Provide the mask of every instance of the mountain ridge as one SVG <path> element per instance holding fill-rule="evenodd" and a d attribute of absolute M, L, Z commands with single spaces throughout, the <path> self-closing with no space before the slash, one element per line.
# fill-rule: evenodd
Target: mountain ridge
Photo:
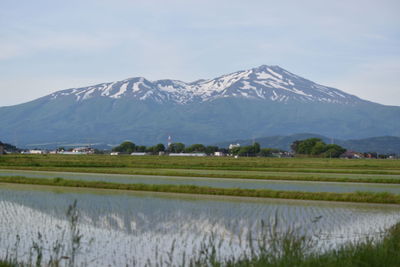
<path fill-rule="evenodd" d="M 353 95 L 348 94 L 335 88 L 324 86 L 298 76 L 278 66 L 261 65 L 255 68 L 235 72 L 219 76 L 213 79 L 206 80 L 202 79 L 192 82 L 187 83 L 180 80 L 164 79 L 151 81 L 143 77 L 136 77 L 130 78 L 120 81 L 96 84 L 92 86 L 68 89 L 55 92 L 46 97 L 53 99 L 64 96 L 75 96 L 76 101 L 83 101 L 93 97 L 106 97 L 118 99 L 124 97 L 129 97 L 141 100 L 150 99 L 159 103 L 164 103 L 189 104 L 195 102 L 204 102 L 226 97 L 237 97 L 259 99 L 283 102 L 294 100 L 306 102 L 320 102 L 350 104 L 365 101 Z"/>
<path fill-rule="evenodd" d="M 400 136 L 400 107 L 383 105 L 367 101 L 334 88 L 323 86 L 289 72 L 279 67 L 263 65 L 256 68 L 235 72 L 212 79 L 200 80 L 190 83 L 166 79 L 153 82 L 139 77 L 85 87 L 62 90 L 26 103 L 0 108 L 0 140 L 19 145 L 51 143 L 96 143 L 117 144 L 125 140 L 131 140 L 142 145 L 149 145 L 165 141 L 170 134 L 175 142 L 208 144 L 256 136 L 287 135 L 303 132 L 312 132 L 340 139 L 363 138 L 388 135 Z"/>

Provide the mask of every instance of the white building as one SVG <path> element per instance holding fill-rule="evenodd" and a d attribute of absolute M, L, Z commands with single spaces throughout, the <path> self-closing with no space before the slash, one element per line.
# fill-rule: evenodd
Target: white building
<path fill-rule="evenodd" d="M 170 153 L 169 156 L 176 156 L 191 157 L 203 157 L 208 155 L 204 153 Z"/>
<path fill-rule="evenodd" d="M 76 148 L 75 148 L 71 151 L 74 153 L 92 154 L 94 153 L 94 149 L 93 149 L 89 147 L 78 147 Z"/>
<path fill-rule="evenodd" d="M 230 144 L 229 146 L 229 150 L 233 149 L 234 148 L 240 147 L 240 144 L 238 143 L 236 144 Z"/>
<path fill-rule="evenodd" d="M 42 150 L 37 150 L 33 149 L 35 150 L 29 150 L 27 154 L 45 154 L 46 152 Z"/>

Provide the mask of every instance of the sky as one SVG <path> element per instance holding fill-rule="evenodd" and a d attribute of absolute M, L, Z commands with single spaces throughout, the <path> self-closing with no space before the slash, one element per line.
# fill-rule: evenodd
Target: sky
<path fill-rule="evenodd" d="M 144 1 L 124 0 L 0 0 L 0 106 L 9 106 L 29 101 L 62 89 L 86 86 L 140 76 L 153 80 L 170 78 L 189 82 L 203 78 L 213 78 L 220 75 L 264 65 L 278 65 L 291 72 L 323 85 L 334 87 L 368 100 L 388 105 L 400 105 L 400 0 L 341 0 L 331 1 L 309 0 L 297 1 L 219 0 L 148 0 Z"/>

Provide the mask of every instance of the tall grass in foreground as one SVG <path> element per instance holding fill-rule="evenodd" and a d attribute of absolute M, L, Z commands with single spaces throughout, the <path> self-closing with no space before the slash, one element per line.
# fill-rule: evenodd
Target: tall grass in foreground
<path fill-rule="evenodd" d="M 239 253 L 232 253 L 230 257 L 223 257 L 221 252 L 223 240 L 219 240 L 212 234 L 204 238 L 199 248 L 190 255 L 183 254 L 182 258 L 177 258 L 175 242 L 173 242 L 169 252 L 165 255 L 154 254 L 153 258 L 148 259 L 144 266 L 225 266 L 229 267 L 242 266 L 296 266 L 300 267 L 323 266 L 341 267 L 360 266 L 366 267 L 379 266 L 391 267 L 400 266 L 400 223 L 387 230 L 383 236 L 379 237 L 375 236 L 357 240 L 332 249 L 318 249 L 320 235 L 310 236 L 301 233 L 300 229 L 291 227 L 281 228 L 276 215 L 274 220 L 267 224 L 261 222 L 259 231 L 246 233 L 245 242 L 246 246 L 240 248 L 244 250 Z M 6 258 L 0 261 L 0 267 L 33 266 L 89 266 L 89 262 L 78 262 L 76 256 L 84 253 L 82 245 L 82 236 L 79 231 L 79 212 L 75 203 L 68 208 L 67 214 L 69 228 L 65 230 L 66 235 L 60 240 L 55 240 L 48 248 L 44 244 L 40 234 L 32 243 L 29 254 L 28 260 L 22 261 L 23 253 L 18 252 L 18 243 L 10 251 Z M 137 255 L 128 255 L 132 258 L 126 265 L 135 265 Z M 236 249 L 233 244 L 226 240 L 231 246 L 232 252 Z"/>
<path fill-rule="evenodd" d="M 51 267 L 66 266 L 70 267 L 77 266 L 76 256 L 81 252 L 82 246 L 81 242 L 82 236 L 80 233 L 78 225 L 79 217 L 79 211 L 77 207 L 77 200 L 67 208 L 66 216 L 68 221 L 69 229 L 62 229 L 61 237 L 53 242 L 49 244 L 42 239 L 42 234 L 38 233 L 36 239 L 32 241 L 26 261 L 20 258 L 26 258 L 25 254 L 19 251 L 20 240 L 18 236 L 14 247 L 7 249 L 7 253 L 4 259 L 0 259 L 0 267 L 30 267 L 49 266 Z M 81 262 L 79 265 L 85 266 Z"/>

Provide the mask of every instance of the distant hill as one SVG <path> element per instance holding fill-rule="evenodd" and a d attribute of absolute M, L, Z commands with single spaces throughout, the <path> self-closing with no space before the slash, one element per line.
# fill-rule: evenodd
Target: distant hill
<path fill-rule="evenodd" d="M 297 134 L 285 136 L 274 136 L 250 139 L 241 139 L 217 143 L 216 145 L 223 147 L 227 147 L 231 144 L 250 145 L 254 142 L 260 143 L 261 147 L 277 148 L 284 150 L 290 150 L 290 145 L 297 140 L 302 140 L 315 137 L 320 138 L 326 143 L 335 143 L 349 150 L 360 152 L 376 152 L 382 154 L 400 154 L 400 137 L 388 136 L 374 137 L 370 138 L 345 140 L 337 139 L 333 139 L 322 135 L 307 133 L 303 133 L 301 134 Z"/>
<path fill-rule="evenodd" d="M 388 136 L 383 136 L 381 137 L 375 137 L 363 139 L 349 140 L 343 141 L 343 143 L 338 142 L 338 144 L 350 150 L 361 152 L 375 152 L 383 154 L 400 154 L 400 137 Z"/>

